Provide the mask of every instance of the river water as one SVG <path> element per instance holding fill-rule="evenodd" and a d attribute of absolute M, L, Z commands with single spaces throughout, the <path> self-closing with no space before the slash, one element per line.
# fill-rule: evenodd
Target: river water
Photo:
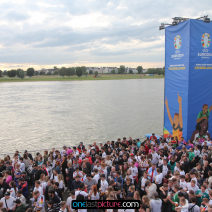
<path fill-rule="evenodd" d="M 85 143 L 100 142 L 126 137 L 142 137 L 147 133 L 163 134 L 163 111 L 164 89 L 164 79 L 136 79 L 134 80 L 77 81 L 33 82 L 0 83 L 0 95 L 1 99 L 0 104 L 0 140 L 1 144 L 0 153 L 11 152 L 18 150 L 28 150 L 50 148 L 54 146 L 73 145 L 77 144 L 81 141 Z"/>

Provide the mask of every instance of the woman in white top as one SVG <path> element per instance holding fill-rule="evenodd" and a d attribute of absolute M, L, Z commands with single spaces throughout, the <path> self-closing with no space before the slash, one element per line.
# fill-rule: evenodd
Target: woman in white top
<path fill-rule="evenodd" d="M 126 180 L 127 176 L 128 177 L 131 179 L 131 183 L 134 184 L 134 180 L 132 174 L 131 175 L 131 170 L 129 168 L 126 173 L 125 182 Z"/>
<path fill-rule="evenodd" d="M 40 181 L 39 179 L 40 183 L 41 187 L 42 186 L 44 194 L 45 192 L 48 180 L 50 179 L 48 178 L 50 177 L 46 176 L 45 175 L 43 172 L 40 176 Z"/>
<path fill-rule="evenodd" d="M 112 156 L 108 155 L 106 157 L 105 163 L 107 168 L 108 167 L 112 167 L 112 162 L 110 157 Z"/>
<path fill-rule="evenodd" d="M 10 196 L 14 197 L 15 198 L 16 198 L 16 194 L 18 190 L 16 187 L 16 185 L 14 181 L 12 181 L 9 183 L 10 191 Z"/>
<path fill-rule="evenodd" d="M 58 174 L 58 178 L 59 188 L 63 190 L 61 191 L 64 191 L 64 187 L 65 183 L 64 182 L 64 178 L 62 174 Z"/>
<path fill-rule="evenodd" d="M 97 191 L 97 186 L 95 185 L 94 184 L 91 188 L 90 193 L 89 191 L 88 197 L 92 200 L 99 200 L 99 193 Z M 97 209 L 95 210 L 96 209 L 92 210 L 93 212 L 97 211 Z"/>

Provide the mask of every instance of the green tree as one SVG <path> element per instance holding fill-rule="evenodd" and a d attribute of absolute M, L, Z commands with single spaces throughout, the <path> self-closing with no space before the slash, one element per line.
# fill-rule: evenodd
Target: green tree
<path fill-rule="evenodd" d="M 59 75 L 64 77 L 66 74 L 66 67 L 62 67 L 59 71 Z"/>
<path fill-rule="evenodd" d="M 17 68 L 16 75 L 20 78 L 19 72 L 24 70 L 22 69 L 19 68 L 18 70 Z"/>
<path fill-rule="evenodd" d="M 97 78 L 98 75 L 98 71 L 95 71 L 94 74 Z"/>
<path fill-rule="evenodd" d="M 89 70 L 89 75 L 92 75 L 93 74 L 93 70 Z"/>
<path fill-rule="evenodd" d="M 27 75 L 31 77 L 34 76 L 34 68 L 28 68 L 27 71 Z"/>
<path fill-rule="evenodd" d="M 19 70 L 19 78 L 23 79 L 25 75 L 25 74 L 24 70 Z"/>
<path fill-rule="evenodd" d="M 58 75 L 58 71 L 57 70 L 53 72 L 53 75 Z"/>
<path fill-rule="evenodd" d="M 88 72 L 85 72 L 85 76 L 89 75 L 88 74 Z"/>
<path fill-rule="evenodd" d="M 58 70 L 57 66 L 54 66 L 53 68 L 54 70 Z"/>
<path fill-rule="evenodd" d="M 65 76 L 66 75 L 70 77 L 71 75 L 71 68 L 66 68 L 65 72 Z"/>
<path fill-rule="evenodd" d="M 2 71 L 0 69 L 0 77 L 2 77 Z"/>
<path fill-rule="evenodd" d="M 113 70 L 112 68 L 111 73 L 111 74 L 115 74 L 116 73 L 114 68 Z"/>
<path fill-rule="evenodd" d="M 129 74 L 133 74 L 133 72 L 131 68 L 129 71 Z"/>
<path fill-rule="evenodd" d="M 118 73 L 120 74 L 124 74 L 125 72 L 125 66 L 124 65 L 120 65 L 120 67 Z"/>
<path fill-rule="evenodd" d="M 81 66 L 83 73 L 84 75 L 85 73 L 87 68 L 85 66 Z"/>
<path fill-rule="evenodd" d="M 138 66 L 137 68 L 138 74 L 144 73 L 143 72 L 143 67 L 142 66 Z"/>
<path fill-rule="evenodd" d="M 76 74 L 79 78 L 80 77 L 83 75 L 83 68 L 81 67 L 76 67 Z"/>
<path fill-rule="evenodd" d="M 16 70 L 12 69 L 13 70 L 7 71 L 7 76 L 12 78 L 16 76 Z"/>
<path fill-rule="evenodd" d="M 40 71 L 40 74 L 41 76 L 46 74 L 45 73 L 44 71 Z"/>
<path fill-rule="evenodd" d="M 73 67 L 70 68 L 71 76 L 74 76 L 75 74 L 75 68 Z"/>

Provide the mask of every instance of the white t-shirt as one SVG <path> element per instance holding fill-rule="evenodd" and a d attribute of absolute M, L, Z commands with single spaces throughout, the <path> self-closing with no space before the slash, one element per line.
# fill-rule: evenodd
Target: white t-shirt
<path fill-rule="evenodd" d="M 199 188 L 196 184 L 193 188 L 191 185 L 191 183 L 187 183 L 187 186 L 186 186 L 188 190 L 188 191 L 193 190 L 194 192 L 195 194 L 196 192 Z"/>
<path fill-rule="evenodd" d="M 156 180 L 157 184 L 161 184 L 163 179 L 163 174 L 161 173 L 156 176 Z"/>
<path fill-rule="evenodd" d="M 64 185 L 62 179 L 59 183 L 59 187 L 60 189 L 64 188 Z"/>
<path fill-rule="evenodd" d="M 105 152 L 102 153 L 102 158 L 106 158 L 106 156 L 107 156 Z"/>
<path fill-rule="evenodd" d="M 167 166 L 163 165 L 162 168 L 162 172 L 164 178 L 167 174 L 168 172 L 168 170 L 169 170 Z"/>
<path fill-rule="evenodd" d="M 145 189 L 145 183 L 147 179 L 147 177 L 145 180 L 144 176 L 141 181 L 141 185 L 141 189 L 144 191 Z M 143 187 L 144 185 L 144 188 L 142 188 Z"/>
<path fill-rule="evenodd" d="M 95 197 L 94 192 L 91 196 L 91 200 L 99 200 L 99 193 L 97 192 Z M 91 192 L 90 190 L 89 195 Z"/>
<path fill-rule="evenodd" d="M 187 182 L 186 181 L 182 182 L 180 179 L 180 188 L 181 186 L 184 190 L 187 186 Z"/>
<path fill-rule="evenodd" d="M 41 196 L 42 194 L 43 196 L 43 187 L 41 186 L 37 187 L 39 188 L 34 187 L 33 193 L 34 192 L 38 190 Z"/>
<path fill-rule="evenodd" d="M 71 212 L 75 210 L 73 209 L 72 208 L 72 200 L 76 200 L 76 198 L 72 199 L 71 195 L 67 200 L 67 203 L 66 203 L 68 207 L 69 205 Z"/>
<path fill-rule="evenodd" d="M 134 166 L 135 167 L 130 167 L 130 168 L 133 178 L 137 175 L 138 171 L 138 168 Z"/>
<path fill-rule="evenodd" d="M 58 182 L 58 176 L 56 176 L 52 174 L 50 179 L 56 181 L 54 182 Z"/>
<path fill-rule="evenodd" d="M 101 185 L 100 189 L 101 187 L 101 192 L 105 192 L 108 187 L 108 182 L 106 180 L 102 181 L 101 179 Z"/>
<path fill-rule="evenodd" d="M 85 197 L 87 197 L 88 194 L 84 191 L 79 190 L 75 192 L 75 196 L 76 198 L 78 194 L 80 194 L 84 196 Z"/>
<path fill-rule="evenodd" d="M 100 177 L 99 174 L 95 174 L 93 178 L 96 182 L 97 185 L 98 182 Z"/>

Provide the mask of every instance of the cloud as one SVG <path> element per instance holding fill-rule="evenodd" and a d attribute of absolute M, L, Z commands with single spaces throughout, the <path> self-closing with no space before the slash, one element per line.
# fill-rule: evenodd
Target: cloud
<path fill-rule="evenodd" d="M 14 66 L 14 64 L 31 64 L 37 66 L 51 66 L 54 64 L 88 64 L 94 66 L 108 64 L 121 64 L 128 63 L 132 65 L 138 63 L 152 65 L 159 64 L 164 65 L 164 31 L 159 31 L 158 28 L 161 22 L 171 22 L 171 18 L 176 16 L 196 18 L 207 14 L 212 18 L 212 10 L 204 5 L 209 5 L 211 0 L 206 0 L 203 4 L 197 0 L 187 1 L 180 0 L 173 5 L 173 1 L 158 0 L 160 1 L 152 0 L 148 1 L 140 0 L 135 1 L 119 0 L 114 1 L 108 0 L 65 0 L 61 1 L 55 0 L 39 0 L 35 1 L 31 0 L 26 0 L 12 1 L 1 0 L 0 5 L 0 66 L 5 68 Z"/>

